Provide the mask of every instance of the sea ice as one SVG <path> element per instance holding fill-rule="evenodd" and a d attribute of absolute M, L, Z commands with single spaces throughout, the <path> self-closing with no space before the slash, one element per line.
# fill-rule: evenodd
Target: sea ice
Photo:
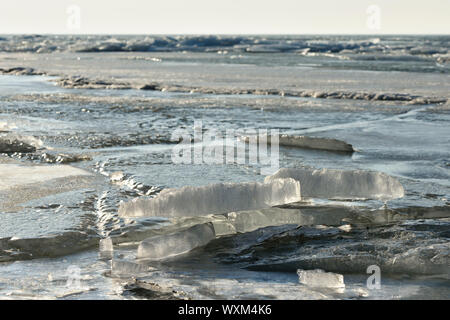
<path fill-rule="evenodd" d="M 175 233 L 151 237 L 141 242 L 137 251 L 137 258 L 140 258 L 152 260 L 159 260 L 186 253 L 194 249 L 205 245 L 215 238 L 214 226 L 210 223 L 206 223 L 204 224 L 200 224 Z"/>
<path fill-rule="evenodd" d="M 129 217 L 156 216 L 168 217 L 189 216 L 197 216 L 211 214 L 219 214 L 244 210 L 258 209 L 300 201 L 301 200 L 300 189 L 300 183 L 292 179 L 273 179 L 266 183 L 248 182 L 250 183 L 222 183 L 198 187 L 193 187 L 189 186 L 178 189 L 165 189 L 154 198 L 138 198 L 126 203 L 121 203 L 119 209 L 119 215 Z"/>
<path fill-rule="evenodd" d="M 324 288 L 345 288 L 344 277 L 340 274 L 330 272 L 326 272 L 320 269 L 310 270 L 306 270 L 298 269 L 297 273 L 299 277 L 299 282 L 304 285 L 311 287 Z"/>
<path fill-rule="evenodd" d="M 6 190 L 13 187 L 35 183 L 42 183 L 49 180 L 60 178 L 65 178 L 71 176 L 90 176 L 91 174 L 84 170 L 67 165 L 55 165 L 51 166 L 39 165 L 24 165 L 7 163 L 5 164 L 0 164 L 0 190 Z"/>
<path fill-rule="evenodd" d="M 392 199 L 399 198 L 404 196 L 404 189 L 398 180 L 384 173 L 359 170 L 314 169 L 298 168 L 282 168 L 272 175 L 265 178 L 265 182 L 270 182 L 282 178 L 292 178 L 300 182 L 302 187 L 302 196 L 307 197 L 333 199 L 343 199 L 378 199 L 386 201 Z"/>

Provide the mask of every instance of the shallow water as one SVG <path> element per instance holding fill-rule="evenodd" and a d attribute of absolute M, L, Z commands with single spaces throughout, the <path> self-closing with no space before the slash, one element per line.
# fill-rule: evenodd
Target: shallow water
<path fill-rule="evenodd" d="M 120 90 L 65 88 L 55 85 L 58 76 L 73 75 L 57 70 L 73 57 L 71 50 L 46 55 L 30 53 L 22 63 L 35 59 L 43 72 L 47 66 L 54 67 L 55 77 L 0 75 L 0 125 L 6 122 L 9 132 L 40 139 L 45 147 L 33 153 L 3 155 L 0 161 L 25 164 L 53 165 L 64 162 L 93 173 L 92 180 L 73 181 L 73 187 L 36 196 L 28 187 L 20 191 L 21 200 L 3 207 L 0 219 L 0 266 L 1 298 L 92 298 L 96 299 L 149 298 L 292 298 L 296 299 L 333 298 L 353 299 L 368 298 L 448 298 L 450 291 L 448 280 L 450 195 L 450 114 L 447 103 L 408 103 L 404 101 L 333 99 L 257 94 L 232 94 L 235 87 L 254 87 L 270 65 L 280 75 L 281 70 L 295 61 L 294 52 L 255 55 L 243 52 L 252 69 L 241 77 L 257 82 L 233 82 L 209 71 L 222 70 L 224 54 L 197 52 L 157 52 L 162 61 L 136 58 L 137 52 L 103 53 L 86 53 L 82 58 L 103 59 L 102 65 L 116 65 L 118 59 L 128 59 L 134 63 L 124 65 L 113 81 L 121 82 L 128 71 L 136 79 L 134 62 L 146 63 L 147 72 L 152 72 L 151 64 L 159 64 L 158 70 L 190 69 L 194 63 L 205 78 L 192 77 L 196 87 L 208 82 L 208 87 L 228 90 L 190 92 L 126 89 Z M 161 263 L 136 261 L 136 242 L 153 235 L 171 232 L 216 218 L 206 217 L 189 220 L 170 220 L 163 218 L 124 219 L 116 214 L 119 203 L 138 196 L 156 194 L 160 189 L 225 182 L 264 181 L 260 164 L 174 164 L 171 156 L 175 142 L 171 140 L 174 129 L 184 128 L 193 133 L 194 122 L 202 120 L 203 129 L 278 129 L 281 133 L 307 135 L 339 139 L 351 144 L 358 151 L 349 154 L 280 146 L 280 167 L 312 166 L 317 168 L 360 169 L 381 171 L 398 178 L 405 188 L 405 197 L 388 202 L 385 213 L 375 213 L 384 203 L 372 200 L 333 202 L 317 200 L 298 210 L 325 216 L 317 224 L 329 224 L 329 231 L 317 227 L 277 226 L 220 238 L 188 254 Z M 338 89 L 354 90 L 355 85 L 367 92 L 379 91 L 383 76 L 388 82 L 392 74 L 399 78 L 404 74 L 405 82 L 397 84 L 403 94 L 448 98 L 447 68 L 429 67 L 431 56 L 423 57 L 409 51 L 401 63 L 393 63 L 394 67 L 355 50 L 338 54 L 351 56 L 354 62 L 337 64 L 325 56 L 304 55 L 305 61 L 297 61 L 313 75 L 330 73 L 332 79 L 339 79 L 340 69 L 359 70 L 356 77 L 377 69 L 377 84 L 371 87 L 360 84 L 340 82 Z M 316 290 L 299 285 L 295 270 L 300 267 L 323 269 L 344 274 L 346 288 L 344 292 Z M 114 258 L 119 261 L 138 262 L 156 269 L 140 275 L 140 283 L 131 282 L 128 274 L 121 277 L 109 275 L 111 261 L 98 255 L 98 240 L 106 236 L 112 237 L 115 245 Z M 366 268 L 373 263 L 381 266 L 382 290 L 366 289 Z M 436 39 L 426 43 L 416 40 L 423 48 L 432 43 L 440 53 L 427 53 L 440 61 L 449 49 Z M 66 287 L 67 280 L 75 265 L 81 274 L 81 287 Z M 81 75 L 89 76 L 97 71 L 99 76 L 109 77 L 111 70 L 86 70 L 88 64 L 77 68 Z M 265 74 L 267 89 L 284 89 L 283 83 L 273 81 Z M 107 175 L 120 171 L 126 176 L 121 181 L 112 183 Z M 1 63 L 21 65 L 14 52 L 8 62 L 3 52 Z M 354 228 L 349 232 L 335 231 L 345 220 Z M 397 56 L 400 52 L 381 53 L 372 48 L 378 58 Z M 180 83 L 187 84 L 190 74 L 184 70 Z M 407 79 L 414 76 L 417 80 L 407 92 Z M 244 60 L 228 63 L 231 71 Z M 158 290 L 148 289 L 148 283 L 159 284 Z M 340 216 L 336 221 L 325 217 L 332 214 Z M 316 90 L 323 90 L 321 75 Z M 152 57 L 155 53 L 139 53 L 139 56 Z M 6 192 L 0 198 L 16 199 Z M 162 81 L 178 78 L 169 74 Z M 53 64 L 43 58 L 54 57 Z M 336 86 L 328 84 L 327 92 Z M 296 74 L 286 81 L 295 81 Z"/>

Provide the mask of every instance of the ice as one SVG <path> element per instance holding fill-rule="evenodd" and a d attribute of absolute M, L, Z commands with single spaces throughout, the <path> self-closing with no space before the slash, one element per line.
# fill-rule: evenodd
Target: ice
<path fill-rule="evenodd" d="M 301 148 L 322 150 L 344 152 L 354 152 L 352 145 L 340 140 L 327 138 L 300 136 L 288 135 L 284 134 L 279 136 L 279 146 L 285 146 Z M 248 143 L 252 140 L 249 136 L 245 136 L 241 138 L 243 141 Z M 267 139 L 267 143 L 271 143 L 271 138 L 270 135 Z"/>
<path fill-rule="evenodd" d="M 236 232 L 249 232 L 261 228 L 272 226 L 278 226 L 288 224 L 296 224 L 300 225 L 305 224 L 309 224 L 311 218 L 304 215 L 298 210 L 289 210 L 277 208 L 267 208 L 269 209 L 235 212 L 229 213 L 225 215 L 230 223 L 233 225 Z"/>
<path fill-rule="evenodd" d="M 259 209 L 300 201 L 301 200 L 300 187 L 300 183 L 292 179 L 273 179 L 266 183 L 248 182 L 250 183 L 222 183 L 198 187 L 193 187 L 189 186 L 178 189 L 168 189 L 164 190 L 154 198 L 138 198 L 126 203 L 121 203 L 119 210 L 119 215 L 130 217 L 155 216 L 169 217 L 188 216 L 197 216 L 211 214 L 218 214 L 244 210 Z"/>
<path fill-rule="evenodd" d="M 117 277 L 137 276 L 137 275 L 141 274 L 145 274 L 154 270 L 154 269 L 150 267 L 145 265 L 127 261 L 123 260 L 117 260 L 113 259 L 111 263 L 111 275 Z"/>
<path fill-rule="evenodd" d="M 265 182 L 270 182 L 282 178 L 292 178 L 300 182 L 302 187 L 302 196 L 306 197 L 334 199 L 371 199 L 388 200 L 403 197 L 404 193 L 403 187 L 398 180 L 384 173 L 359 170 L 312 169 L 300 168 L 284 168 L 277 171 L 274 175 L 266 177 Z"/>
<path fill-rule="evenodd" d="M 32 166 L 7 163 L 5 164 L 0 164 L 0 190 L 6 190 L 13 187 L 35 183 L 41 183 L 48 180 L 63 178 L 71 176 L 88 176 L 92 174 L 84 170 L 66 165 L 56 165 L 50 166 L 36 165 Z"/>
<path fill-rule="evenodd" d="M 99 244 L 99 249 L 100 253 L 108 255 L 109 254 L 110 254 L 114 251 L 112 239 L 108 237 L 109 238 L 100 239 Z"/>
<path fill-rule="evenodd" d="M 214 226 L 210 223 L 206 223 L 204 224 L 200 224 L 175 233 L 151 237 L 141 242 L 137 251 L 137 258 L 140 258 L 152 260 L 159 260 L 175 256 L 186 253 L 194 249 L 205 245 L 215 238 Z"/>
<path fill-rule="evenodd" d="M 330 272 L 326 272 L 320 269 L 310 270 L 306 270 L 298 269 L 297 273 L 299 277 L 299 282 L 304 285 L 311 287 L 322 288 L 334 288 L 338 289 L 341 288 L 345 288 L 344 277 L 340 274 Z"/>

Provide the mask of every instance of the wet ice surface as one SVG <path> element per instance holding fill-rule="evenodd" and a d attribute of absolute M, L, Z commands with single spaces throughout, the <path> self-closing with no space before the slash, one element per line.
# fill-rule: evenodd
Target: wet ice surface
<path fill-rule="evenodd" d="M 80 189 L 23 198 L 13 209 L 1 213 L 0 243 L 0 282 L 5 284 L 0 292 L 2 298 L 226 298 L 349 299 L 372 298 L 448 298 L 448 247 L 450 180 L 449 105 L 413 105 L 398 101 L 365 101 L 349 99 L 318 99 L 311 97 L 288 97 L 253 94 L 242 95 L 147 91 L 141 90 L 63 89 L 48 81 L 55 78 L 38 76 L 0 76 L 0 129 L 42 140 L 44 148 L 28 153 L 9 153 L 1 156 L 0 163 L 20 163 L 52 166 L 66 159 L 72 166 L 91 172 L 95 178 L 91 181 L 76 181 Z M 377 170 L 393 176 L 401 182 L 405 190 L 405 197 L 389 201 L 385 212 L 381 201 L 367 200 L 332 202 L 321 200 L 258 212 L 238 212 L 219 217 L 201 217 L 183 220 L 155 218 L 128 219 L 117 216 L 118 204 L 146 194 L 155 195 L 163 188 L 180 188 L 188 185 L 201 186 L 216 183 L 262 182 L 261 166 L 252 164 L 207 165 L 173 164 L 171 154 L 174 143 L 171 139 L 172 130 L 183 127 L 193 132 L 194 120 L 202 119 L 204 129 L 253 128 L 276 129 L 288 135 L 304 135 L 343 140 L 358 151 L 349 154 L 280 146 L 280 167 L 312 166 L 318 168 Z M 178 256 L 158 262 L 136 260 L 138 242 L 152 237 L 168 235 L 211 221 L 220 234 L 203 247 L 195 246 Z M 321 269 L 344 275 L 346 289 L 342 291 L 301 286 L 298 281 L 297 269 Z M 219 70 L 211 54 L 171 54 L 167 56 L 175 69 L 182 64 L 185 73 L 209 59 L 207 70 Z M 416 73 L 418 90 L 408 93 L 442 97 L 445 75 L 433 73 L 424 77 Z M 382 274 L 382 290 L 368 290 L 366 268 L 372 264 L 380 265 Z M 114 245 L 115 271 L 110 276 L 111 262 L 96 250 L 100 240 L 110 236 Z M 81 287 L 66 287 L 68 277 L 74 270 L 71 266 L 80 267 Z M 232 64 L 226 78 L 218 77 L 212 83 L 222 88 L 235 81 Z M 151 75 L 159 75 L 162 82 L 170 82 L 178 77 L 162 66 Z M 252 79 L 257 79 L 268 70 L 252 67 L 247 69 Z M 310 85 L 319 89 L 326 71 L 321 76 L 316 70 L 307 74 L 319 77 Z M 388 75 L 378 72 L 371 91 L 380 89 L 381 78 Z M 158 62 L 132 58 L 132 67 Z M 199 77 L 196 84 L 211 83 L 212 72 L 206 77 Z M 96 65 L 99 57 L 88 54 L 81 56 Z M 261 66 L 270 58 L 250 56 Z M 61 54 L 61 68 L 73 57 Z M 372 74 L 361 72 L 364 87 Z M 410 89 L 399 82 L 396 89 L 401 93 Z M 134 57 L 114 54 L 112 60 Z M 334 89 L 346 89 L 345 80 Z M 347 89 L 354 90 L 357 85 L 351 81 Z M 286 70 L 277 69 L 277 77 L 283 75 Z M 142 53 L 145 58 L 156 54 Z M 137 282 L 129 279 L 138 274 Z M 116 74 L 127 74 L 125 68 Z"/>

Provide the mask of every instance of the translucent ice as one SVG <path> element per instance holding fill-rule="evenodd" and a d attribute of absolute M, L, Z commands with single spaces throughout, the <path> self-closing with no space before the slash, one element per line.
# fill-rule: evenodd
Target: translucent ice
<path fill-rule="evenodd" d="M 138 198 L 126 203 L 121 203 L 119 210 L 119 215 L 128 217 L 155 216 L 171 217 L 184 216 L 198 216 L 202 215 L 226 213 L 236 211 L 266 208 L 272 206 L 301 201 L 300 188 L 300 183 L 292 179 L 273 179 L 266 183 L 222 183 L 199 187 L 184 187 L 180 189 L 170 189 L 164 190 L 154 198 Z"/>
<path fill-rule="evenodd" d="M 265 182 L 270 182 L 276 179 L 285 178 L 292 178 L 300 182 L 302 187 L 302 196 L 306 197 L 323 198 L 331 199 L 336 198 L 344 198 L 348 199 L 357 198 L 374 199 L 387 200 L 404 197 L 404 189 L 398 180 L 384 173 L 359 170 L 312 169 L 298 168 L 284 168 L 277 171 L 274 175 L 266 177 Z"/>
<path fill-rule="evenodd" d="M 109 238 L 100 239 L 99 244 L 99 256 L 102 258 L 106 259 L 110 259 L 113 257 L 113 253 L 114 249 L 113 248 L 113 244 L 112 239 L 108 237 Z"/>
<path fill-rule="evenodd" d="M 249 232 L 261 228 L 272 226 L 278 226 L 288 224 L 298 224 L 300 225 L 309 223 L 311 219 L 309 217 L 305 216 L 298 210 L 289 210 L 278 208 L 267 208 L 269 209 L 234 212 L 229 213 L 225 215 L 236 231 L 237 232 Z"/>
<path fill-rule="evenodd" d="M 152 260 L 159 260 L 186 253 L 194 249 L 205 245 L 215 238 L 214 226 L 210 223 L 206 223 L 204 224 L 200 224 L 175 233 L 151 237 L 141 242 L 138 248 L 137 254 L 137 258 L 142 258 Z"/>
<path fill-rule="evenodd" d="M 330 272 L 326 272 L 320 269 L 310 270 L 306 270 L 298 269 L 297 273 L 299 277 L 299 282 L 304 285 L 311 287 L 324 288 L 345 288 L 344 277 L 340 274 Z"/>

